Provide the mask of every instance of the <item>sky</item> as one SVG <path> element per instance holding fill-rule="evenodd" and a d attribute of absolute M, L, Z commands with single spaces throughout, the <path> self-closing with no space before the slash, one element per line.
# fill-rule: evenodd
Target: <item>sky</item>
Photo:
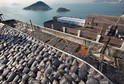
<path fill-rule="evenodd" d="M 40 0 L 48 4 L 59 3 L 90 3 L 94 1 L 92 0 Z M 17 3 L 27 5 L 34 3 L 38 1 L 41 1 L 39 0 L 0 0 L 0 5 L 9 5 L 13 3 Z"/>

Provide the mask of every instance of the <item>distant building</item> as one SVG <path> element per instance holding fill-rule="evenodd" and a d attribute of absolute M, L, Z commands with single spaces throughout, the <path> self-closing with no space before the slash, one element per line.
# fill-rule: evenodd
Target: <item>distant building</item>
<path fill-rule="evenodd" d="M 44 23 L 44 27 L 52 28 L 53 29 L 57 30 L 62 31 L 63 26 L 64 27 L 69 28 L 75 28 L 73 29 L 79 28 L 85 25 L 85 19 L 78 18 L 70 17 L 60 16 L 57 16 L 53 17 L 53 19 L 45 22 Z"/>
<path fill-rule="evenodd" d="M 79 26 L 84 26 L 85 22 L 85 19 L 74 18 L 68 17 L 60 17 L 56 19 L 58 20 L 56 21 L 64 23 L 73 24 Z"/>

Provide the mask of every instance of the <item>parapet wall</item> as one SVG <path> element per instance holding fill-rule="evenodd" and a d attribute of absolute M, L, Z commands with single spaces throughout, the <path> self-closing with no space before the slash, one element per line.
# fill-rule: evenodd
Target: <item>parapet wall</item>
<path fill-rule="evenodd" d="M 105 42 L 107 40 L 108 36 L 105 35 L 106 29 L 107 28 L 103 28 L 101 25 L 101 27 L 99 26 L 95 26 L 93 27 L 97 30 L 95 30 L 96 33 L 91 32 L 87 31 L 79 30 L 80 32 L 80 37 L 86 38 L 85 37 L 92 40 L 97 40 L 98 31 L 99 32 L 101 32 L 100 36 L 101 34 L 101 36 L 99 40 L 99 42 Z M 44 22 L 44 27 L 50 28 L 55 30 L 62 31 L 63 33 L 63 31 L 67 33 L 73 34 L 74 35 L 78 35 L 79 31 L 78 33 L 78 29 L 74 28 L 72 27 L 74 26 L 68 25 L 71 27 L 67 27 L 63 26 L 66 24 L 56 22 L 55 20 L 55 22 L 51 20 L 50 21 Z M 111 37 L 111 39 L 109 43 L 110 45 L 114 46 L 118 46 L 119 47 L 123 44 L 123 40 L 119 39 L 114 38 L 116 37 Z M 121 33 L 120 30 L 119 33 Z M 94 31 L 93 29 L 92 31 Z M 122 27 L 123 29 L 123 26 Z"/>
<path fill-rule="evenodd" d="M 87 39 L 80 37 L 76 36 L 66 33 L 58 31 L 44 27 L 40 26 L 33 25 L 33 29 L 36 30 L 42 31 L 43 32 L 48 33 L 57 37 L 58 37 L 69 40 L 70 41 L 80 44 L 87 47 L 88 48 L 90 48 L 95 51 L 100 52 L 101 48 L 102 50 L 103 44 L 104 43 L 101 43 Z M 124 56 L 124 51 L 123 46 L 120 48 L 115 47 L 108 45 L 106 50 L 105 53 L 107 55 L 115 57 L 123 58 Z M 23 22 L 19 21 L 17 21 L 18 25 L 17 23 L 18 26 L 26 28 L 26 29 L 29 28 L 29 29 L 32 28 L 30 24 L 28 23 Z"/>

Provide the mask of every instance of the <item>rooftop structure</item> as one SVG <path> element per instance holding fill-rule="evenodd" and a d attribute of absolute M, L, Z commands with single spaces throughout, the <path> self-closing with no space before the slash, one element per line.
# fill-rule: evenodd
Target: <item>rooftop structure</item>
<path fill-rule="evenodd" d="M 28 84 L 40 83 L 45 84 L 50 83 L 54 84 L 55 83 L 59 84 L 70 83 L 77 83 L 81 84 L 85 83 L 90 84 L 92 83 L 97 84 L 101 83 L 101 84 L 105 83 L 109 83 L 112 84 L 107 77 L 100 72 L 88 63 L 85 61 L 73 55 L 67 53 L 49 45 L 41 42 L 41 41 L 22 32 L 20 30 L 14 29 L 8 26 L 5 26 L 0 29 L 0 74 L 0 83 L 14 83 L 12 84 L 23 83 L 25 84 L 30 83 Z"/>
<path fill-rule="evenodd" d="M 115 16 L 99 15 L 95 15 L 91 14 L 93 15 L 88 15 L 86 19 L 86 22 L 84 27 L 80 27 L 75 25 L 69 24 L 66 23 L 66 19 L 68 19 L 68 17 L 57 16 L 53 17 L 53 20 L 48 21 L 44 22 L 44 27 L 50 28 L 56 30 L 64 32 L 78 36 L 85 38 L 87 38 L 93 40 L 98 40 L 98 41 L 103 43 L 104 42 L 107 40 L 108 36 L 106 36 L 109 29 L 107 28 L 112 24 L 113 24 L 117 21 L 119 17 Z M 124 27 L 122 23 L 123 22 L 123 18 L 121 18 L 118 25 L 117 24 L 118 28 L 116 31 L 116 35 L 118 35 L 116 36 L 111 37 L 111 40 L 109 44 L 110 44 L 117 47 L 121 47 L 123 44 L 123 27 Z M 87 28 L 87 26 L 91 26 L 90 22 L 91 24 L 92 22 L 92 28 Z M 61 22 L 58 22 L 58 21 L 59 17 Z M 97 38 L 99 37 L 99 36 L 100 35 L 99 41 Z M 121 38 L 119 37 L 118 36 L 121 35 Z M 70 22 L 71 24 L 71 21 Z"/>
<path fill-rule="evenodd" d="M 77 29 L 78 28 L 82 28 L 83 27 L 85 23 L 85 19 L 81 18 L 68 17 L 62 16 L 57 16 L 53 17 L 53 19 L 45 22 L 44 23 L 44 27 L 52 28 L 53 29 L 57 30 L 62 31 L 63 27 Z"/>
<path fill-rule="evenodd" d="M 68 17 L 60 17 L 56 20 L 59 22 L 65 23 L 72 24 L 79 26 L 84 26 L 85 22 L 85 19 L 74 18 Z"/>
<path fill-rule="evenodd" d="M 89 26 L 93 25 L 91 26 L 93 27 L 98 31 L 100 31 L 102 35 L 105 35 L 106 31 L 107 31 L 109 26 L 116 23 L 119 17 L 117 16 L 102 15 L 91 14 L 87 16 L 85 26 L 91 25 Z M 120 20 L 121 21 L 119 21 L 117 26 L 118 28 L 118 34 L 124 36 L 124 23 L 123 25 L 124 21 L 124 19 L 122 16 Z"/>
<path fill-rule="evenodd" d="M 90 55 L 91 51 L 90 53 L 91 50 L 97 52 L 95 51 L 99 52 L 100 51 L 102 47 L 102 43 L 97 42 L 87 39 L 83 39 L 85 38 L 75 36 L 70 34 L 68 34 L 65 32 L 60 32 L 55 30 L 40 26 L 35 25 L 31 25 L 31 24 L 20 21 L 15 20 L 16 22 L 16 24 L 10 21 L 9 20 L 9 25 L 14 24 L 17 26 L 13 29 L 17 29 L 15 30 L 23 32 L 29 36 L 38 40 L 44 43 L 50 44 L 49 46 L 51 45 L 59 49 L 62 49 L 60 50 L 61 52 L 65 51 L 64 53 L 68 55 L 72 54 L 74 54 L 70 56 L 74 57 L 72 56 L 76 57 L 76 59 L 80 58 L 80 59 L 84 60 L 92 65 L 98 69 L 99 69 L 99 63 L 96 59 L 91 53 Z M 121 58 L 123 59 L 124 55 L 123 48 L 118 48 L 111 46 L 107 46 L 107 48 L 105 52 L 105 54 L 112 58 L 116 57 L 115 62 L 118 61 L 117 63 L 113 63 L 115 64 L 119 64 L 120 66 L 120 68 L 118 69 L 111 66 L 110 65 L 111 62 L 110 62 L 107 64 L 104 65 L 108 68 L 103 68 L 103 71 L 108 71 L 106 72 L 102 72 L 110 79 L 111 79 L 114 84 L 119 84 L 123 83 L 124 68 L 123 60 L 121 60 Z M 79 46 L 80 46 L 82 45 L 86 48 L 90 49 L 88 53 L 88 55 L 79 55 L 77 52 L 77 48 L 79 48 L 80 50 L 80 47 L 76 47 Z M 85 51 L 83 47 L 82 46 L 80 52 L 81 53 L 85 53 Z M 35 40 L 31 39 L 29 39 L 33 41 Z M 76 43 L 73 43 L 74 42 Z M 65 53 L 66 52 L 68 53 Z M 68 54 L 69 53 L 71 54 Z"/>

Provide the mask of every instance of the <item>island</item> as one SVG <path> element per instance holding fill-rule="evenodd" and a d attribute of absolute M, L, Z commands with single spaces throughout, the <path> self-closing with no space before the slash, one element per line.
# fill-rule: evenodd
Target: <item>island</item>
<path fill-rule="evenodd" d="M 41 11 L 47 11 L 53 9 L 50 7 L 45 3 L 41 1 L 39 1 L 27 7 L 23 8 L 24 10 L 28 10 Z"/>
<path fill-rule="evenodd" d="M 56 12 L 67 12 L 71 10 L 61 7 L 59 8 L 58 8 Z"/>

